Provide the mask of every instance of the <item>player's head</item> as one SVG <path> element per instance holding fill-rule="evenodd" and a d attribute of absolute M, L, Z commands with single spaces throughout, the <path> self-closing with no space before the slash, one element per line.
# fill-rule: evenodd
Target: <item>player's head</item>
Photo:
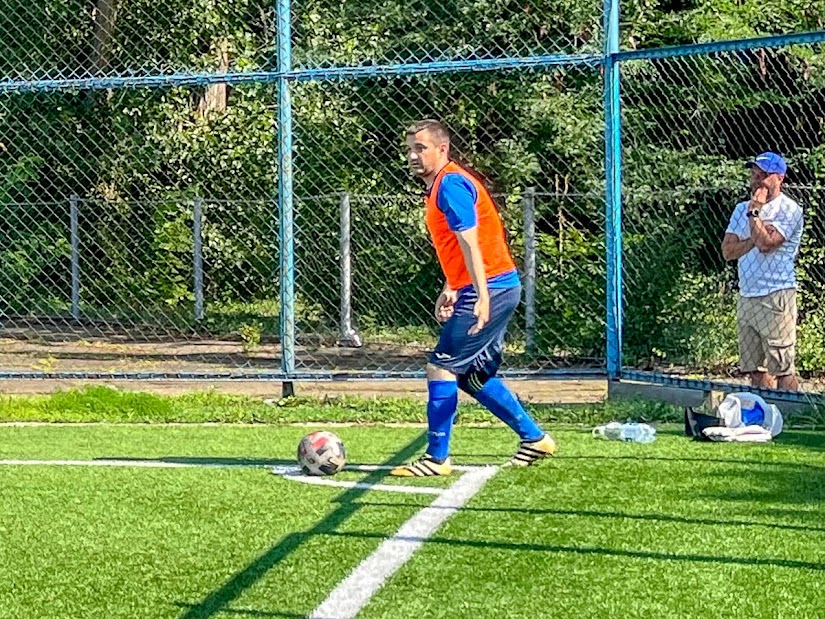
<path fill-rule="evenodd" d="M 751 172 L 751 178 L 750 180 L 751 190 L 755 190 L 761 187 L 766 187 L 771 195 L 778 195 L 781 189 L 787 170 L 787 165 L 784 159 L 780 155 L 770 152 L 766 152 L 757 156 L 754 160 L 747 163 L 746 167 L 750 168 Z"/>
<path fill-rule="evenodd" d="M 425 119 L 415 123 L 408 128 L 406 139 L 408 163 L 413 173 L 422 178 L 434 177 L 449 161 L 450 155 L 450 135 L 446 127 L 439 120 Z"/>

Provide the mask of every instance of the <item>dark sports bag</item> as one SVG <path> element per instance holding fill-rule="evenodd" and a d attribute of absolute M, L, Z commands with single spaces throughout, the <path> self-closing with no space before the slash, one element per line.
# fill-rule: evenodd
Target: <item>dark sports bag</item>
<path fill-rule="evenodd" d="M 706 428 L 713 427 L 725 427 L 724 420 L 718 417 L 699 412 L 692 407 L 687 406 L 684 412 L 684 425 L 685 435 L 691 437 L 697 441 L 710 441 L 710 439 L 703 435 L 702 431 Z"/>

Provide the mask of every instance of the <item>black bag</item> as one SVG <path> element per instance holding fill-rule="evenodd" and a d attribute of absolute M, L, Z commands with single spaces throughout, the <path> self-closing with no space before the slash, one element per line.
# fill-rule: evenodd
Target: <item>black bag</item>
<path fill-rule="evenodd" d="M 684 418 L 684 427 L 686 436 L 690 436 L 697 441 L 710 441 L 702 432 L 705 428 L 712 427 L 724 427 L 724 420 L 718 417 L 698 412 L 692 407 L 685 407 Z"/>

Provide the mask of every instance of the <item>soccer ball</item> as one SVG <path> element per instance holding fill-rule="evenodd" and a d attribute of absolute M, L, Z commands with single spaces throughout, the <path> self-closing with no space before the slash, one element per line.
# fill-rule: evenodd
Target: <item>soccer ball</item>
<path fill-rule="evenodd" d="M 332 432 L 326 431 L 317 431 L 304 436 L 299 443 L 297 453 L 298 461 L 304 474 L 313 476 L 334 475 L 344 467 L 346 460 L 346 453 L 344 445 L 340 438 Z"/>

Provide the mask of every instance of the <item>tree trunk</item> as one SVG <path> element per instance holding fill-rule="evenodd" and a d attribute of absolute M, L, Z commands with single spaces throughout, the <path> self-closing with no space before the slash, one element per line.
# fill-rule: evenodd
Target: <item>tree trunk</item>
<path fill-rule="evenodd" d="M 225 83 L 210 84 L 205 90 L 198 103 L 198 115 L 205 116 L 210 112 L 222 112 L 226 110 L 228 104 L 229 90 L 229 85 Z M 228 42 L 224 40 L 216 46 L 218 55 L 218 73 L 225 73 L 228 71 L 231 59 Z"/>
<path fill-rule="evenodd" d="M 95 72 L 104 72 L 109 69 L 111 46 L 115 28 L 118 0 L 97 0 L 93 14 L 94 20 L 94 47 L 92 61 L 92 67 Z"/>

